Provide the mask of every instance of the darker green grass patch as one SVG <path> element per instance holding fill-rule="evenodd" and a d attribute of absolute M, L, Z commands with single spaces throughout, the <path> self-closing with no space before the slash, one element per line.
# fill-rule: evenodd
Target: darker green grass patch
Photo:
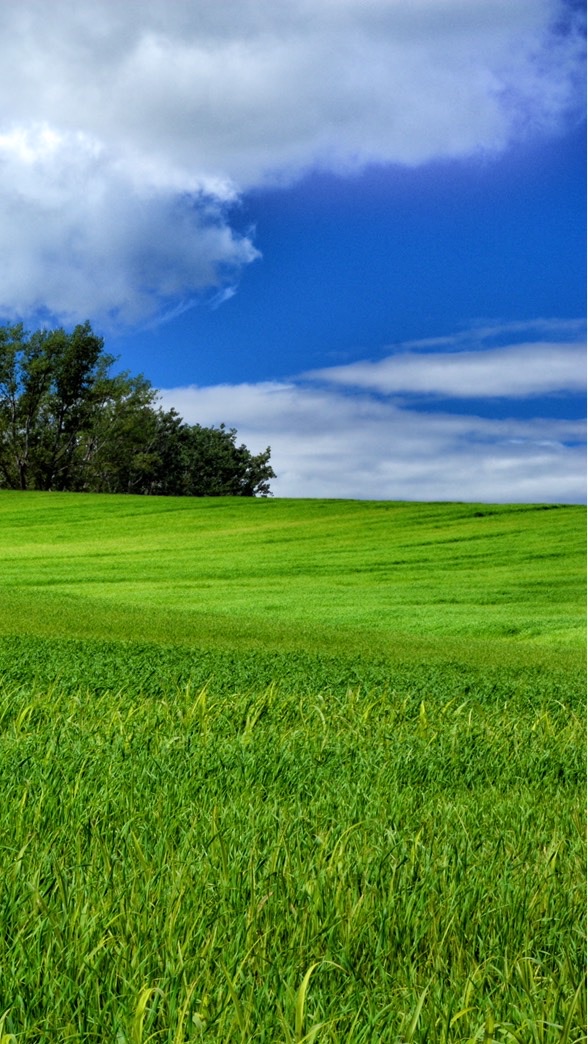
<path fill-rule="evenodd" d="M 21 1041 L 220 1041 L 319 1040 L 326 1041 L 460 1042 L 490 1039 L 579 1044 L 584 1031 L 583 724 L 562 693 L 539 679 L 509 695 L 464 685 L 443 672 L 402 679 L 406 688 L 344 688 L 342 678 L 315 692 L 288 683 L 244 690 L 213 678 L 206 690 L 184 686 L 140 695 L 139 684 L 108 691 L 0 683 L 0 838 L 4 871 L 0 881 L 0 943 L 10 958 L 0 966 L 3 1030 Z"/>

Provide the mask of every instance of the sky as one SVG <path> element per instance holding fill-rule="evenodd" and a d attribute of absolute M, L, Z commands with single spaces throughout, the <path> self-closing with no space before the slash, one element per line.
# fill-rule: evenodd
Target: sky
<path fill-rule="evenodd" d="M 122 369 L 143 373 L 159 391 L 162 407 L 177 409 L 187 422 L 234 427 L 253 453 L 271 445 L 275 496 L 514 502 L 585 502 L 585 4 L 576 0 L 227 0 L 53 0 L 49 19 L 45 0 L 0 4 L 0 321 L 69 328 L 88 318 Z"/>

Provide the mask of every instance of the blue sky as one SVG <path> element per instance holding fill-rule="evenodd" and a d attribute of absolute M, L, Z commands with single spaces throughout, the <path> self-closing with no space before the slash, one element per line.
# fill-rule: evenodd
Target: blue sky
<path fill-rule="evenodd" d="M 583 4 L 547 0 L 300 0 L 211 3 L 206 0 L 132 2 L 56 3 L 49 27 L 39 0 L 0 10 L 3 91 L 0 106 L 0 315 L 6 320 L 69 325 L 88 317 L 126 369 L 143 372 L 188 421 L 229 424 L 254 451 L 271 443 L 276 495 L 520 501 L 582 501 L 585 487 L 585 127 L 583 107 Z"/>

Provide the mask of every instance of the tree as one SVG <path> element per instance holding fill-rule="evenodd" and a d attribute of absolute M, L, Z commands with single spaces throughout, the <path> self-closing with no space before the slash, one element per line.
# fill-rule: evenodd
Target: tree
<path fill-rule="evenodd" d="M 236 442 L 237 429 L 227 429 L 223 423 L 218 427 L 205 428 L 197 424 L 192 426 L 182 425 L 176 430 L 179 448 L 180 484 L 184 495 L 197 496 L 213 495 L 222 496 L 266 496 L 270 493 L 269 481 L 275 474 L 269 463 L 270 447 L 254 457 L 244 444 L 238 446 Z"/>
<path fill-rule="evenodd" d="M 222 424 L 217 428 L 186 424 L 174 409 L 167 411 L 148 411 L 137 431 L 139 438 L 135 437 L 136 448 L 134 453 L 128 448 L 118 475 L 118 491 L 181 496 L 270 496 L 269 481 L 275 474 L 269 462 L 270 448 L 257 455 L 252 455 L 245 445 L 236 445 L 236 429 L 228 429 Z M 113 453 L 108 453 L 108 458 L 112 476 Z"/>
<path fill-rule="evenodd" d="M 62 329 L 27 334 L 21 324 L 0 328 L 0 487 L 18 489 L 65 490 L 199 496 L 215 495 L 270 496 L 269 480 L 275 476 L 269 461 L 271 448 L 255 456 L 243 445 L 237 446 L 235 429 L 186 424 L 174 410 L 164 411 L 156 407 L 157 393 L 146 378 L 125 373 L 110 374 L 115 358 L 104 352 L 103 342 L 86 322 L 68 333 Z"/>
<path fill-rule="evenodd" d="M 84 323 L 68 335 L 64 330 L 38 331 L 29 336 L 21 324 L 0 328 L 0 472 L 5 484 L 11 488 L 64 489 L 69 488 L 81 434 L 90 428 L 95 412 L 94 390 L 98 382 L 106 380 L 106 371 L 114 360 L 103 353 L 103 340 L 92 333 L 89 323 Z"/>
<path fill-rule="evenodd" d="M 130 493 L 146 493 L 152 476 L 159 468 L 159 457 L 156 445 L 157 415 L 154 405 L 157 393 L 142 375 L 133 377 L 126 372 L 98 381 L 94 391 L 94 415 L 92 425 L 80 435 L 76 480 L 72 487 L 81 491 Z"/>

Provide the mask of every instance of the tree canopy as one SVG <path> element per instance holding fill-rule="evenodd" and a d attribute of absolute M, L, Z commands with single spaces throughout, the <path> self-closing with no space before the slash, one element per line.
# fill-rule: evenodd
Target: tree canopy
<path fill-rule="evenodd" d="M 270 463 L 270 448 L 254 456 L 245 445 L 237 445 L 237 430 L 225 426 L 211 427 L 187 424 L 174 409 L 165 411 L 157 406 L 157 393 L 145 376 L 111 372 L 116 359 L 104 351 L 104 343 L 87 321 L 69 333 L 62 329 L 26 332 L 22 324 L 0 326 L 0 488 L 150 494 L 186 496 L 270 496 L 269 480 L 276 477 Z"/>

